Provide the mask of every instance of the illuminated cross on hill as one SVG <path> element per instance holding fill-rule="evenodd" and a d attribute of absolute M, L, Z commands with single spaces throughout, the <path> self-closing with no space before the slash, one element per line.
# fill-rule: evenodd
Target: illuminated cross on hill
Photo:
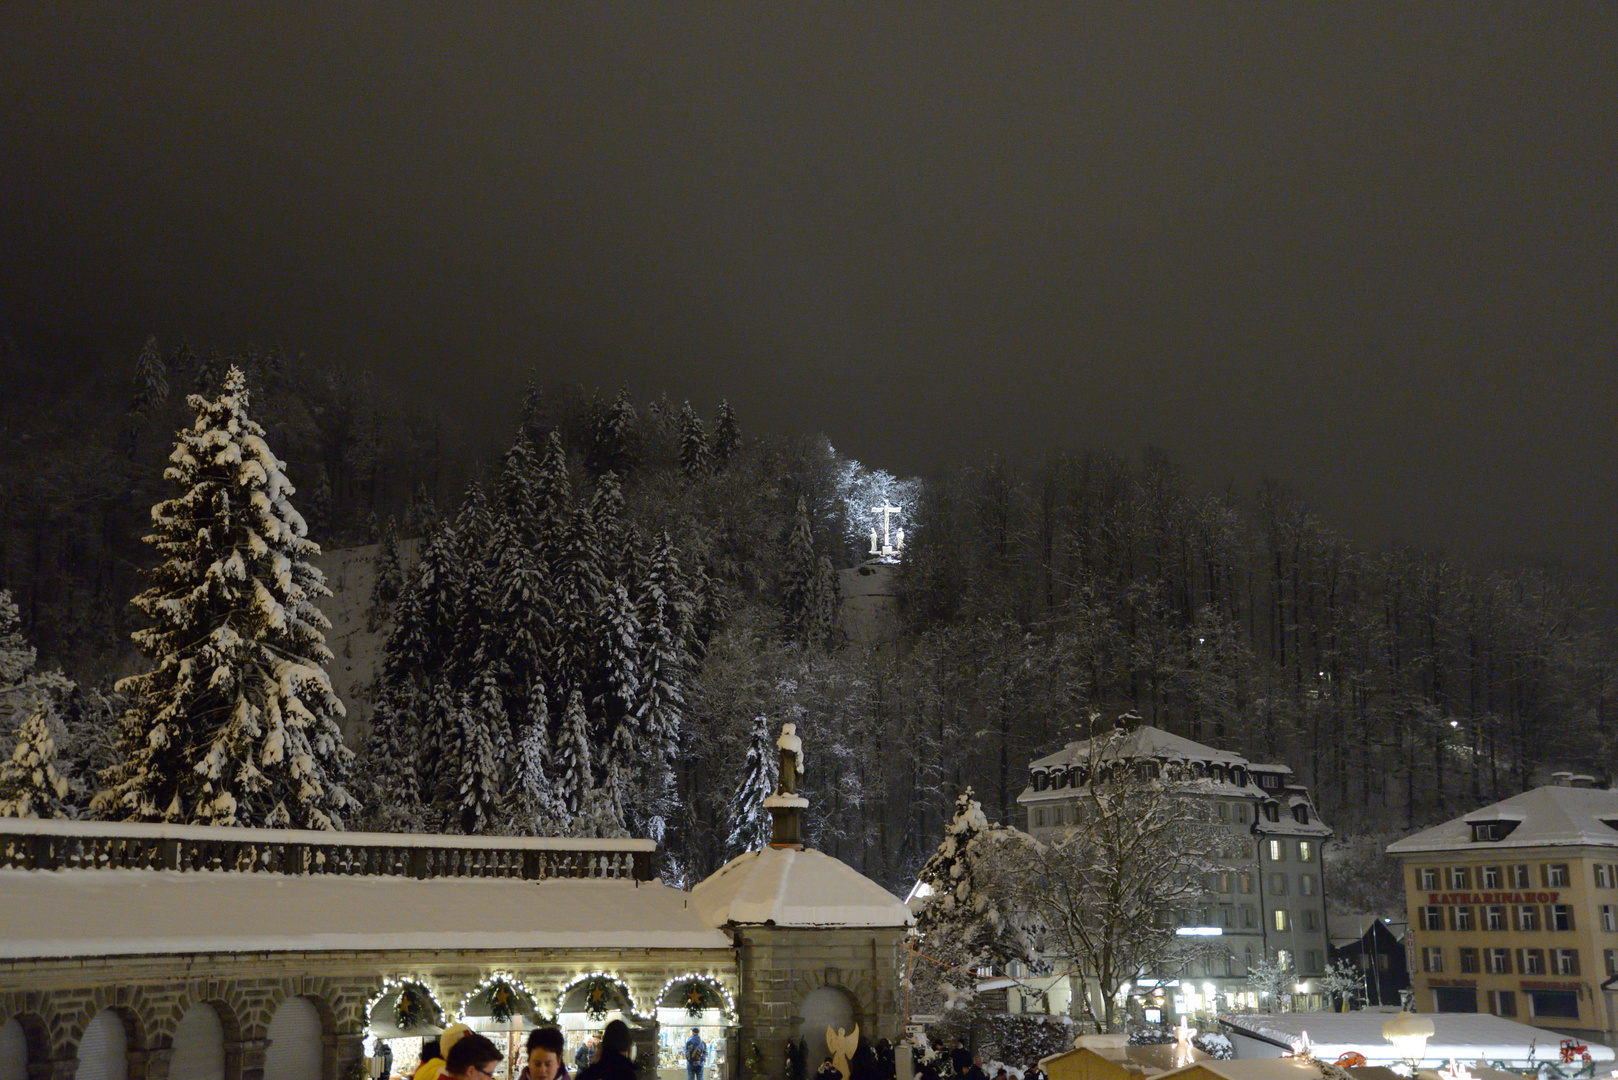
<path fill-rule="evenodd" d="M 900 513 L 902 508 L 890 505 L 885 498 L 882 506 L 872 508 L 871 512 L 882 514 L 882 529 L 881 546 L 878 548 L 876 529 L 872 528 L 872 538 L 871 555 L 894 556 L 903 545 L 903 529 L 898 530 L 897 544 L 893 544 L 893 538 L 890 532 L 890 515 Z"/>

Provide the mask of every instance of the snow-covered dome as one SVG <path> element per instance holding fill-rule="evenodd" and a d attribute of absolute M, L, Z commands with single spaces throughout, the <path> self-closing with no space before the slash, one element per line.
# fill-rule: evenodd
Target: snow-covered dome
<path fill-rule="evenodd" d="M 842 862 L 819 851 L 786 847 L 770 847 L 738 856 L 692 889 L 692 906 L 707 923 L 719 928 L 729 924 L 754 925 L 772 924 L 778 927 L 897 927 L 912 924 L 912 914 L 896 896 Z"/>

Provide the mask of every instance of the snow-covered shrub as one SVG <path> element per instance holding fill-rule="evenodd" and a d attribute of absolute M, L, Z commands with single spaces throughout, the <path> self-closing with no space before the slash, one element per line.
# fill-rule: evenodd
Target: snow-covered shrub
<path fill-rule="evenodd" d="M 1134 1029 L 1129 1033 L 1128 1042 L 1132 1045 L 1155 1045 L 1172 1044 L 1176 1042 L 1176 1035 L 1173 1029 L 1158 1025 L 1145 1025 Z"/>
<path fill-rule="evenodd" d="M 1012 1014 L 997 1014 L 983 1018 L 979 1025 L 978 1047 L 985 1059 L 998 1058 L 1010 1065 L 1022 1066 L 1071 1048 L 1073 1043 L 1072 1023 L 1067 1017 L 1053 1018 Z"/>
<path fill-rule="evenodd" d="M 1207 1054 L 1211 1057 L 1222 1060 L 1230 1060 L 1235 1058 L 1234 1046 L 1225 1035 L 1215 1032 L 1203 1032 L 1193 1037 L 1192 1042 L 1193 1047 Z"/>

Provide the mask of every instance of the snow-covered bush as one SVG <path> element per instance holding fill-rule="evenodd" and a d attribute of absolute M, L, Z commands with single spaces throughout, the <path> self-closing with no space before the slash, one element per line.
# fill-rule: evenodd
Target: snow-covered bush
<path fill-rule="evenodd" d="M 978 1025 L 978 1046 L 985 1059 L 998 1058 L 1009 1066 L 1021 1067 L 1072 1047 L 1074 1036 L 1072 1022 L 1067 1017 L 1051 1018 L 1012 1014 L 998 1014 L 983 1018 Z"/>
<path fill-rule="evenodd" d="M 1172 1029 L 1159 1025 L 1146 1025 L 1136 1028 L 1129 1033 L 1128 1042 L 1132 1045 L 1157 1045 L 1172 1044 L 1176 1042 L 1176 1035 Z"/>
<path fill-rule="evenodd" d="M 1222 1060 L 1230 1060 L 1235 1058 L 1234 1046 L 1228 1037 L 1216 1032 L 1202 1032 L 1193 1037 L 1192 1046 L 1214 1058 Z"/>

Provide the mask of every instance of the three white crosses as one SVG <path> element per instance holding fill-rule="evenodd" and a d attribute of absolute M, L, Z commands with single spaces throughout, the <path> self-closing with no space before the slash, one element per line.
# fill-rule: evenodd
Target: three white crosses
<path fill-rule="evenodd" d="M 871 531 L 871 542 L 870 555 L 894 558 L 904 547 L 904 531 L 901 527 L 890 534 L 890 515 L 901 512 L 901 508 L 889 505 L 884 498 L 883 505 L 870 509 L 873 514 L 882 513 L 881 543 L 879 547 L 877 530 L 874 526 Z"/>

